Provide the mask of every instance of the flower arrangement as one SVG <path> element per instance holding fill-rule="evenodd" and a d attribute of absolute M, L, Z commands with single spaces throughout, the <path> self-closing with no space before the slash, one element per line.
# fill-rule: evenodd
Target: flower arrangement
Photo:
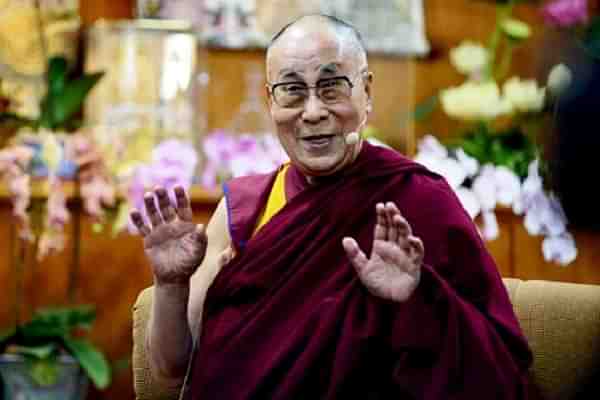
<path fill-rule="evenodd" d="M 38 258 L 41 259 L 51 251 L 64 249 L 64 228 L 69 219 L 64 192 L 62 188 L 61 177 L 72 176 L 76 168 L 74 164 L 68 162 L 69 154 L 76 150 L 73 146 L 79 145 L 81 135 L 69 135 L 69 131 L 77 128 L 74 119 L 88 93 L 102 76 L 102 72 L 70 79 L 67 62 L 64 57 L 54 57 L 49 60 L 46 85 L 48 89 L 41 102 L 39 115 L 36 119 L 9 112 L 0 113 L 0 123 L 9 124 L 19 127 L 10 144 L 0 151 L 0 177 L 5 180 L 13 199 L 14 213 L 20 224 L 20 235 L 24 240 L 37 242 Z M 32 177 L 46 176 L 49 187 L 49 194 L 46 204 L 39 207 L 32 207 L 32 211 L 43 210 L 34 217 L 37 223 L 32 226 L 30 215 L 27 210 L 30 205 L 30 182 Z"/>
<path fill-rule="evenodd" d="M 531 235 L 544 235 L 542 249 L 545 259 L 563 265 L 571 263 L 577 257 L 577 248 L 573 237 L 567 229 L 568 223 L 559 201 L 546 187 L 543 180 L 547 177 L 544 159 L 544 149 L 546 138 L 544 133 L 552 119 L 553 107 L 561 93 L 568 87 L 572 79 L 570 70 L 565 64 L 557 64 L 550 72 L 543 86 L 536 80 L 510 75 L 513 50 L 530 37 L 531 29 L 526 23 L 513 17 L 512 12 L 516 0 L 495 1 L 497 9 L 496 24 L 487 45 L 467 40 L 449 52 L 450 61 L 456 70 L 467 77 L 462 84 L 441 90 L 434 99 L 448 117 L 460 121 L 464 128 L 461 134 L 443 145 L 431 136 L 425 136 L 419 144 L 416 160 L 446 177 L 472 218 L 481 216 L 481 233 L 488 240 L 494 240 L 499 233 L 495 212 L 497 206 L 510 208 L 516 215 L 523 215 L 524 226 Z M 552 0 L 542 4 L 540 10 L 549 26 L 573 31 L 584 49 L 593 56 L 600 53 L 600 21 L 589 14 L 590 8 L 586 0 Z"/>
<path fill-rule="evenodd" d="M 175 186 L 181 186 L 188 190 L 192 184 L 198 159 L 195 149 L 187 143 L 176 139 L 170 139 L 159 143 L 151 152 L 151 158 L 148 162 L 140 163 L 132 169 L 130 175 L 123 180 L 128 201 L 123 203 L 119 211 L 117 219 L 113 229 L 118 232 L 126 223 L 131 233 L 138 233 L 128 219 L 130 208 L 141 210 L 143 216 L 148 221 L 143 204 L 145 191 L 152 187 L 159 186 L 166 188 L 173 204 L 176 203 L 172 189 Z"/>
<path fill-rule="evenodd" d="M 230 178 L 251 174 L 270 172 L 289 160 L 287 155 L 275 135 L 269 133 L 261 134 L 244 134 L 236 135 L 223 130 L 218 130 L 206 136 L 202 143 L 202 150 L 206 160 L 200 182 L 204 187 L 213 188 Z"/>

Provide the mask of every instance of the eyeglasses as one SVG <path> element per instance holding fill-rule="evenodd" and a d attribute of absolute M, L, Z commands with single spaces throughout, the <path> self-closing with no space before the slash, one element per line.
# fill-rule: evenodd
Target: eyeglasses
<path fill-rule="evenodd" d="M 303 82 L 288 82 L 278 83 L 270 86 L 271 94 L 276 104 L 285 108 L 302 108 L 309 97 L 309 90 L 315 87 L 317 97 L 324 103 L 329 105 L 338 103 L 349 99 L 352 94 L 352 90 L 354 86 L 348 77 L 344 76 L 337 76 L 339 77 L 326 78 L 318 80 L 314 86 L 309 86 Z"/>

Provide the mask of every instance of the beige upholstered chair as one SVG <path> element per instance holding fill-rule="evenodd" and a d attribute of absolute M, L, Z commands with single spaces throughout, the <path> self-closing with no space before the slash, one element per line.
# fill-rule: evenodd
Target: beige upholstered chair
<path fill-rule="evenodd" d="M 589 372 L 599 360 L 600 354 L 600 286 L 542 281 L 527 281 L 505 278 L 504 280 L 517 315 L 534 353 L 534 364 L 532 370 L 533 380 L 540 394 L 546 399 L 569 400 L 586 379 Z M 169 391 L 153 383 L 144 352 L 144 338 L 152 297 L 151 288 L 146 288 L 139 296 L 133 310 L 133 333 L 134 337 L 133 362 L 135 391 L 138 400 L 177 399 L 177 391 Z"/>

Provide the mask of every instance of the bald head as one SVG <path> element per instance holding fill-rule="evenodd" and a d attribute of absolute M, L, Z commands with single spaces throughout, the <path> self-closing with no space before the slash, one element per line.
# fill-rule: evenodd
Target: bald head
<path fill-rule="evenodd" d="M 302 45 L 313 42 L 318 42 L 328 44 L 337 48 L 342 56 L 347 57 L 355 58 L 357 65 L 360 69 L 366 69 L 367 65 L 367 57 L 363 41 L 359 32 L 351 25 L 335 17 L 322 14 L 314 14 L 300 17 L 283 27 L 272 39 L 267 49 L 266 62 L 267 60 L 267 75 L 269 75 L 270 62 L 273 54 L 278 52 L 279 48 L 283 46 L 289 46 L 289 42 Z"/>

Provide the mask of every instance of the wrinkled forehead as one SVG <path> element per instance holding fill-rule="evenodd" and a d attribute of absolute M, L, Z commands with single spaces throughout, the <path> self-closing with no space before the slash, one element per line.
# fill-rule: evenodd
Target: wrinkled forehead
<path fill-rule="evenodd" d="M 309 76 L 321 73 L 356 74 L 360 69 L 360 53 L 352 40 L 328 27 L 309 29 L 291 29 L 281 36 L 270 50 L 267 59 L 267 76 L 270 81 L 276 81 L 286 75 L 295 73 L 302 76 Z"/>

